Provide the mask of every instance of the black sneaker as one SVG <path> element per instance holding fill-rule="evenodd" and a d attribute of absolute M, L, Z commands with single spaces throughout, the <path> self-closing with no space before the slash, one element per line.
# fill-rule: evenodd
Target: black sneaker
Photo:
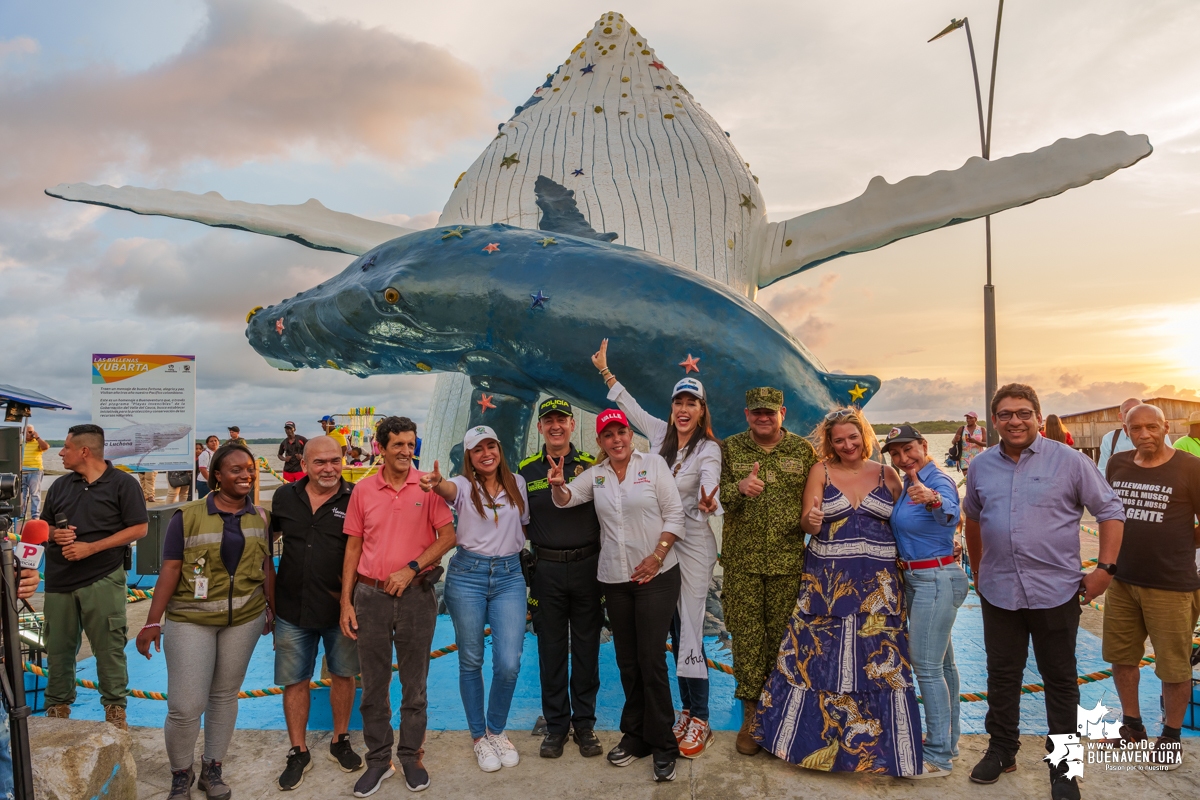
<path fill-rule="evenodd" d="M 298 746 L 294 746 L 288 751 L 286 768 L 278 778 L 277 784 L 280 790 L 287 791 L 294 789 L 303 783 L 305 773 L 313 767 L 310 753 L 306 750 L 302 752 Z"/>
<path fill-rule="evenodd" d="M 195 777 L 193 769 L 190 767 L 184 770 L 172 771 L 172 780 L 171 789 L 167 800 L 190 800 L 191 796 L 190 789 Z"/>
<path fill-rule="evenodd" d="M 574 738 L 582 757 L 595 757 L 601 755 L 603 751 L 600 741 L 592 729 L 577 730 L 574 731 Z"/>
<path fill-rule="evenodd" d="M 645 757 L 644 755 L 638 755 L 625 749 L 622 745 L 619 744 L 611 749 L 607 755 L 607 760 L 615 766 L 622 767 L 628 766 L 638 759 Z"/>
<path fill-rule="evenodd" d="M 1075 777 L 1067 777 L 1068 768 L 1066 763 L 1050 767 L 1051 793 L 1052 800 L 1080 800 L 1081 794 Z"/>
<path fill-rule="evenodd" d="M 198 788 L 204 790 L 208 800 L 228 800 L 231 796 L 232 790 L 224 781 L 222 775 L 222 762 L 202 759 L 202 766 L 197 784 Z"/>
<path fill-rule="evenodd" d="M 408 762 L 401 765 L 405 779 L 406 787 L 409 791 L 418 792 L 427 788 L 430 784 L 429 774 L 420 761 Z"/>
<path fill-rule="evenodd" d="M 1167 770 L 1173 770 L 1181 766 L 1183 752 L 1180 738 L 1163 735 L 1157 738 L 1152 750 L 1153 758 L 1152 765 Z"/>
<path fill-rule="evenodd" d="M 364 773 L 355 784 L 353 793 L 356 798 L 368 797 L 377 791 L 384 780 L 392 776 L 396 772 L 394 767 L 390 762 L 385 766 L 372 766 L 368 765 Z"/>
<path fill-rule="evenodd" d="M 354 772 L 362 768 L 363 760 L 352 748 L 348 734 L 343 734 L 330 741 L 329 758 L 337 763 L 342 771 L 347 773 Z"/>
<path fill-rule="evenodd" d="M 662 782 L 673 781 L 676 776 L 676 758 L 665 756 L 661 757 L 655 756 L 653 764 L 653 776 L 655 782 Z"/>
<path fill-rule="evenodd" d="M 562 756 L 564 745 L 568 737 L 567 733 L 547 733 L 544 738 L 540 746 L 539 753 L 540 757 L 545 758 L 558 758 Z"/>
<path fill-rule="evenodd" d="M 973 769 L 970 775 L 970 781 L 981 784 L 993 784 L 997 782 L 1001 774 L 1016 771 L 1016 763 L 1014 757 L 1003 753 L 997 749 L 989 747 L 983 756 Z"/>

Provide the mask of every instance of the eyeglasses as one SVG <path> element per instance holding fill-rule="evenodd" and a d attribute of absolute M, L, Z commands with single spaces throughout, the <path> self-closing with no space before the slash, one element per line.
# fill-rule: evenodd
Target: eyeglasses
<path fill-rule="evenodd" d="M 995 416 L 997 420 L 1003 422 L 1011 420 L 1015 416 L 1022 421 L 1026 421 L 1032 418 L 1035 412 L 1031 409 L 1020 409 L 1016 411 L 1005 410 L 997 412 Z"/>
<path fill-rule="evenodd" d="M 833 422 L 838 420 L 855 416 L 855 410 L 847 408 L 848 409 L 841 409 L 830 412 L 824 418 L 826 422 Z"/>

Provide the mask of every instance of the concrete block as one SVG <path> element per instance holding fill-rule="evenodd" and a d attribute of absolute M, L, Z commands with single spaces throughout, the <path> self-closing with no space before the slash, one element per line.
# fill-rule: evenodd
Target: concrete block
<path fill-rule="evenodd" d="M 137 772 L 130 734 L 104 722 L 36 717 L 30 717 L 29 727 L 36 800 L 133 800 L 137 795 Z"/>

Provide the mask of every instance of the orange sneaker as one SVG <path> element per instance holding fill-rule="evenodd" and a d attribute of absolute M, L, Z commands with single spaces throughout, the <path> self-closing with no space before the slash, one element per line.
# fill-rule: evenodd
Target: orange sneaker
<path fill-rule="evenodd" d="M 715 736 L 707 721 L 693 718 L 690 722 L 683 738 L 679 744 L 680 755 L 686 758 L 693 759 L 699 757 L 713 740 Z"/>
<path fill-rule="evenodd" d="M 682 741 L 688 729 L 690 720 L 690 715 L 689 711 L 685 709 L 677 714 L 677 718 L 672 728 L 672 732 L 676 739 L 677 743 Z"/>

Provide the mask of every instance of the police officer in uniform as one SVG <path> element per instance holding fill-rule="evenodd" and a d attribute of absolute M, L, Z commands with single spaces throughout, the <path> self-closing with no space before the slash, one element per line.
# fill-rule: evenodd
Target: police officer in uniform
<path fill-rule="evenodd" d="M 518 472 L 526 480 L 530 515 L 527 532 L 537 559 L 530 595 L 537 605 L 533 621 L 538 640 L 543 713 L 548 729 L 539 751 L 543 758 L 560 758 L 571 728 L 582 756 L 599 756 L 603 750 L 594 732 L 596 698 L 600 683 L 598 662 L 601 627 L 603 623 L 602 592 L 597 576 L 601 529 L 591 502 L 567 509 L 555 507 L 547 477 L 551 459 L 565 458 L 564 473 L 569 482 L 595 462 L 594 457 L 570 444 L 576 423 L 569 402 L 552 396 L 539 404 L 537 429 L 546 442 L 540 451 L 521 461 Z M 568 651 L 570 655 L 570 670 L 568 678 Z"/>

